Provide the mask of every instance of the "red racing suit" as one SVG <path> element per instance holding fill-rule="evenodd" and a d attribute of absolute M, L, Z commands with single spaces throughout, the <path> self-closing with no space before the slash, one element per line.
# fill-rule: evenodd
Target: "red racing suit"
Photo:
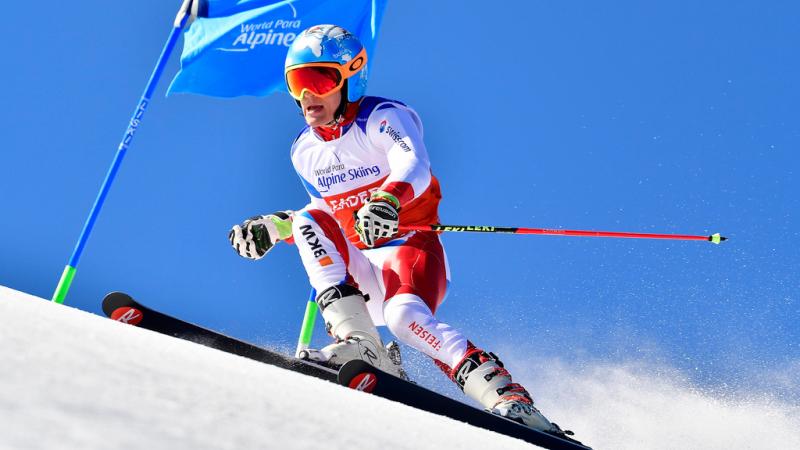
<path fill-rule="evenodd" d="M 332 285 L 350 282 L 370 297 L 368 308 L 375 325 L 385 325 L 403 342 L 429 355 L 444 365 L 452 367 L 466 354 L 468 342 L 461 333 L 436 319 L 433 314 L 444 299 L 449 281 L 449 267 L 439 236 L 432 232 L 402 233 L 392 238 L 379 240 L 374 248 L 366 248 L 355 233 L 353 216 L 377 190 L 385 191 L 400 200 L 400 225 L 422 225 L 438 223 L 438 205 L 441 198 L 439 183 L 432 174 L 427 151 L 424 144 L 422 123 L 416 111 L 399 102 L 377 97 L 365 97 L 357 104 L 351 104 L 344 124 L 335 130 L 305 128 L 292 144 L 291 161 L 310 197 L 310 203 L 293 217 L 293 236 L 313 288 L 320 292 Z"/>

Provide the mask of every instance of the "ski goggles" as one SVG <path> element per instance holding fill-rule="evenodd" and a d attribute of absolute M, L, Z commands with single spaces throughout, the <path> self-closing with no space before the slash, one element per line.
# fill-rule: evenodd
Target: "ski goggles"
<path fill-rule="evenodd" d="M 290 68 L 285 74 L 287 87 L 291 96 L 297 100 L 301 100 L 306 90 L 319 97 L 325 97 L 332 94 L 341 88 L 346 80 L 362 69 L 367 60 L 366 50 L 362 49 L 357 56 L 344 64 L 323 62 L 317 62 L 297 65 Z"/>

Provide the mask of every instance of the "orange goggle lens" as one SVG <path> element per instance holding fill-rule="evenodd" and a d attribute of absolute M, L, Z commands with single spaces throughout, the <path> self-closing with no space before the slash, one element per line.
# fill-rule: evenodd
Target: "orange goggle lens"
<path fill-rule="evenodd" d="M 286 73 L 286 78 L 287 86 L 291 95 L 296 99 L 301 99 L 304 91 L 307 90 L 319 97 L 323 97 L 332 93 L 343 85 L 343 79 L 339 70 L 331 67 L 321 67 L 309 66 L 291 70 Z"/>

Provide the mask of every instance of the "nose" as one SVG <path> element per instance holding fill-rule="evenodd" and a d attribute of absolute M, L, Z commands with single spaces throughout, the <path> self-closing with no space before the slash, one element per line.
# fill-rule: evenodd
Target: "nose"
<path fill-rule="evenodd" d="M 302 94 L 304 100 L 314 101 L 320 99 L 320 97 L 316 95 L 316 94 L 307 89 L 305 89 Z"/>

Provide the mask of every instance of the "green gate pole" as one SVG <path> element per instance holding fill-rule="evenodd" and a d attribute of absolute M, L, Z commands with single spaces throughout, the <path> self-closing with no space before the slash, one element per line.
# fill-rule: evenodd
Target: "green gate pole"
<path fill-rule="evenodd" d="M 318 309 L 318 306 L 315 301 L 316 293 L 314 289 L 312 289 L 306 307 L 300 334 L 296 350 L 295 356 L 299 357 L 301 351 L 309 348 L 313 334 L 314 327 Z"/>

